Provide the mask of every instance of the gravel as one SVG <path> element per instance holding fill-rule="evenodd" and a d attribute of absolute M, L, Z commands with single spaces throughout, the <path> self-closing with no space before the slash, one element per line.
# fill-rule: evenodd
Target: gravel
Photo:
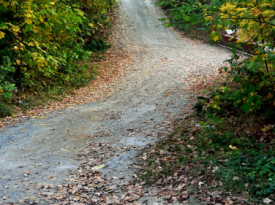
<path fill-rule="evenodd" d="M 78 152 L 86 148 L 86 142 L 92 143 L 96 146 L 100 143 L 109 143 L 114 147 L 128 147 L 127 151 L 123 153 L 118 152 L 116 157 L 108 159 L 107 166 L 101 172 L 107 176 L 122 174 L 128 179 L 136 170 L 127 164 L 134 161 L 138 152 L 147 145 L 160 139 L 172 130 L 172 120 L 182 118 L 189 111 L 187 106 L 193 103 L 189 101 L 190 94 L 186 89 L 193 80 L 188 78 L 190 71 L 203 74 L 208 72 L 211 68 L 219 66 L 229 55 L 229 51 L 219 47 L 211 46 L 184 38 L 171 29 L 160 26 L 158 19 L 163 18 L 163 12 L 152 4 L 152 0 L 121 0 L 119 22 L 116 29 L 121 30 L 120 34 L 113 37 L 118 40 L 113 46 L 123 46 L 136 54 L 134 64 L 126 75 L 113 84 L 114 90 L 111 96 L 106 99 L 61 110 L 48 115 L 43 119 L 35 118 L 7 127 L 0 132 L 0 203 L 15 202 L 24 198 L 35 199 L 42 203 L 47 204 L 43 199 L 37 198 L 37 194 L 41 191 L 38 187 L 42 184 L 53 187 L 62 183 L 70 176 L 70 170 L 76 170 L 80 163 Z M 149 199 L 148 204 L 158 203 L 153 199 Z M 117 161 L 121 162 L 118 167 Z"/>

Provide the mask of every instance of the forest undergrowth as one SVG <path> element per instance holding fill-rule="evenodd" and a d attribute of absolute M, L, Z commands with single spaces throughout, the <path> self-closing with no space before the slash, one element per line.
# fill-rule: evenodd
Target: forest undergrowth
<path fill-rule="evenodd" d="M 8 1 L 0 1 L 0 71 L 0 117 L 11 116 L 19 112 L 25 112 L 30 109 L 42 105 L 47 105 L 49 102 L 59 100 L 71 93 L 76 89 L 86 85 L 94 79 L 100 70 L 95 64 L 104 57 L 104 52 L 112 45 L 106 41 L 107 34 L 106 30 L 111 28 L 112 22 L 112 13 L 116 5 L 115 0 L 94 0 L 82 1 L 66 0 L 58 1 L 46 0 L 36 1 L 28 0 L 24 1 L 20 0 L 12 0 Z"/>

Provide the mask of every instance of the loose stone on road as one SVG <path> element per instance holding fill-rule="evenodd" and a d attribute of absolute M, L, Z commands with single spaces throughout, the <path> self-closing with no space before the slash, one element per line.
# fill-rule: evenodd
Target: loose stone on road
<path fill-rule="evenodd" d="M 0 203 L 16 202 L 18 204 L 67 204 L 76 204 L 81 202 L 91 204 L 160 204 L 164 203 L 162 199 L 157 199 L 154 190 L 147 189 L 142 183 L 137 187 L 131 184 L 138 166 L 135 158 L 139 155 L 142 148 L 162 138 L 172 130 L 174 120 L 184 117 L 188 111 L 190 93 L 186 90 L 188 83 L 193 80 L 188 78 L 190 73 L 208 74 L 210 68 L 217 68 L 229 56 L 229 52 L 221 48 L 200 43 L 181 37 L 172 29 L 161 27 L 158 19 L 163 18 L 163 13 L 160 8 L 154 6 L 152 0 L 121 0 L 119 7 L 119 19 L 113 36 L 115 48 L 122 47 L 135 54 L 135 60 L 128 73 L 113 84 L 113 93 L 106 99 L 61 110 L 62 114 L 55 112 L 42 118 L 30 119 L 6 128 L 0 131 Z"/>

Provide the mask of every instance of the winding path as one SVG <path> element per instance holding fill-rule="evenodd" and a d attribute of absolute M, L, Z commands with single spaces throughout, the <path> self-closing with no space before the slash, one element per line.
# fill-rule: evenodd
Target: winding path
<path fill-rule="evenodd" d="M 125 176 L 125 180 L 129 179 L 135 170 L 128 165 L 133 162 L 136 155 L 144 146 L 157 140 L 169 132 L 172 120 L 180 118 L 185 107 L 188 103 L 189 94 L 186 90 L 187 74 L 191 70 L 195 72 L 206 73 L 210 67 L 215 67 L 221 64 L 228 56 L 229 52 L 221 48 L 194 42 L 184 39 L 170 29 L 159 26 L 158 19 L 163 18 L 163 12 L 152 4 L 151 0 L 121 0 L 120 9 L 120 26 L 123 32 L 114 37 L 121 40 L 128 49 L 133 49 L 136 54 L 135 61 L 127 75 L 123 77 L 114 84 L 114 92 L 110 97 L 104 100 L 77 106 L 73 109 L 69 108 L 62 110 L 62 114 L 55 112 L 42 119 L 29 119 L 24 122 L 0 131 L 0 202 L 17 201 L 24 198 L 37 199 L 38 187 L 44 184 L 51 184 L 55 186 L 64 182 L 64 179 L 70 178 L 70 170 L 76 170 L 80 163 L 78 152 L 86 148 L 86 142 L 94 143 L 93 147 L 99 147 L 103 143 L 118 148 L 116 153 L 108 156 L 104 162 L 107 166 L 101 170 L 107 176 Z"/>

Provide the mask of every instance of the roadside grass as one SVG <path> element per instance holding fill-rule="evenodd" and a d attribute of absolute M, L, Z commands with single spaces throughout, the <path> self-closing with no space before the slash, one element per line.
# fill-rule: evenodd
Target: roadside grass
<path fill-rule="evenodd" d="M 156 146 L 144 151 L 147 153 L 148 159 L 144 161 L 142 171 L 140 171 L 140 178 L 148 184 L 153 184 L 159 186 L 167 186 L 178 187 L 183 176 L 188 194 L 192 195 L 202 201 L 217 203 L 229 198 L 236 204 L 268 204 L 263 201 L 275 204 L 275 161 L 274 138 L 270 138 L 274 132 L 274 128 L 265 128 L 258 130 L 258 135 L 250 133 L 249 128 L 238 122 L 235 116 L 219 116 L 210 112 L 206 111 L 203 113 L 195 114 L 178 123 L 173 132 L 163 140 L 158 142 Z M 208 195 L 215 191 L 219 191 L 220 198 Z"/>

